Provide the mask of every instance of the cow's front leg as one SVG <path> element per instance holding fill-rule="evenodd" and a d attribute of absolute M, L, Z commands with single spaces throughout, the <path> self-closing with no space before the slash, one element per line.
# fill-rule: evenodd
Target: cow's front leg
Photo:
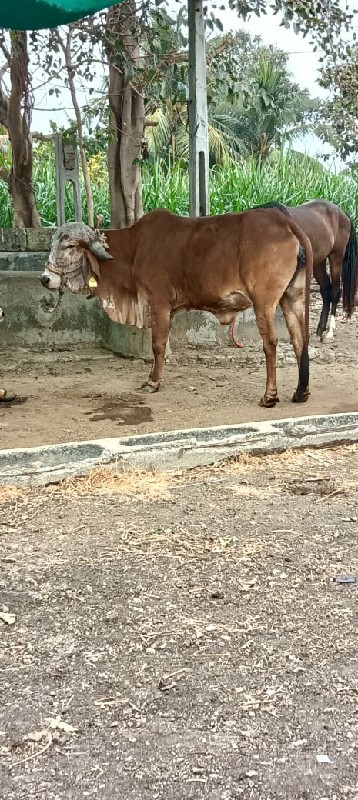
<path fill-rule="evenodd" d="M 166 349 L 169 335 L 171 319 L 170 310 L 165 309 L 157 311 L 152 309 L 152 348 L 154 359 L 152 368 L 147 382 L 142 387 L 142 391 L 147 392 L 157 392 L 163 380 Z"/>

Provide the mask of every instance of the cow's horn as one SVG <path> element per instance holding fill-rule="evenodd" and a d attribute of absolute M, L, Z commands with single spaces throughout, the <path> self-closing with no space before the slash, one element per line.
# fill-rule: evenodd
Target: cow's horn
<path fill-rule="evenodd" d="M 101 260 L 112 260 L 113 258 L 105 249 L 103 245 L 100 242 L 96 241 L 89 244 L 89 249 L 95 256 Z"/>

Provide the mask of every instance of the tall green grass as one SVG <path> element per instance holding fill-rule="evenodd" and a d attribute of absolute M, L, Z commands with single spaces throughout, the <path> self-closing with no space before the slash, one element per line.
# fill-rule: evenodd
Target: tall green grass
<path fill-rule="evenodd" d="M 336 174 L 327 170 L 319 163 L 308 157 L 301 157 L 294 153 L 279 154 L 260 164 L 251 159 L 241 163 L 231 163 L 228 169 L 212 169 L 210 197 L 211 209 L 213 213 L 245 210 L 253 206 L 272 201 L 280 202 L 289 206 L 298 205 L 310 199 L 323 198 L 330 200 L 340 206 L 358 224 L 358 176 L 347 173 Z"/>
<path fill-rule="evenodd" d="M 142 188 L 143 206 L 146 212 L 158 208 L 166 208 L 174 213 L 183 215 L 187 215 L 189 210 L 189 177 L 188 170 L 180 164 L 176 164 L 169 168 L 163 160 L 158 160 L 151 164 L 145 163 L 142 168 Z"/>
<path fill-rule="evenodd" d="M 290 205 L 296 205 L 315 198 L 326 198 L 336 203 L 346 211 L 358 227 L 358 176 L 348 172 L 334 173 L 327 170 L 316 160 L 294 153 L 277 153 L 261 165 L 251 159 L 240 162 L 231 162 L 223 166 L 214 166 L 210 172 L 210 213 L 215 214 L 242 210 L 271 201 L 275 201 Z M 143 204 L 145 212 L 161 206 L 179 214 L 188 215 L 189 199 L 189 182 L 188 169 L 180 162 L 169 167 L 164 161 L 159 160 L 153 163 L 145 162 L 142 167 Z M 34 162 L 34 185 L 38 207 L 43 226 L 56 225 L 56 194 L 54 165 L 53 160 L 36 155 Z M 110 213 L 108 187 L 101 174 L 96 181 L 96 172 L 92 176 L 95 213 L 103 214 L 105 227 L 110 224 Z M 10 227 L 12 222 L 11 204 L 6 185 L 0 179 L 0 227 Z M 69 185 L 66 192 L 66 219 L 73 219 L 74 213 L 72 193 Z M 82 191 L 83 214 L 86 221 L 85 197 Z"/>

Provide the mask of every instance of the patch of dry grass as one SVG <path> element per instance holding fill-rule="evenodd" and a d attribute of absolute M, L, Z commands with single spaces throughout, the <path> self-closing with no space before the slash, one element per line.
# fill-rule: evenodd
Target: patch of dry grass
<path fill-rule="evenodd" d="M 220 463 L 194 469 L 165 471 L 153 470 L 148 471 L 130 470 L 123 472 L 116 468 L 96 468 L 83 477 L 71 477 L 55 485 L 39 488 L 6 486 L 0 487 L 0 506 L 13 502 L 36 498 L 40 503 L 48 494 L 75 497 L 110 494 L 122 495 L 124 499 L 135 496 L 139 499 L 147 502 L 170 499 L 170 489 L 175 486 L 196 482 L 217 482 L 229 476 L 242 476 L 264 472 L 292 477 L 304 468 L 307 474 L 318 474 L 314 470 L 328 471 L 333 478 L 340 474 L 339 464 L 347 466 L 347 460 L 358 451 L 354 444 L 319 450 L 308 449 L 268 455 L 244 454 L 232 457 Z M 237 489 L 242 494 L 250 494 L 252 490 L 248 485 Z M 257 490 L 260 495 L 262 489 Z"/>
<path fill-rule="evenodd" d="M 115 468 L 100 468 L 92 470 L 87 476 L 68 478 L 52 489 L 74 496 L 85 496 L 91 493 L 102 494 L 108 494 L 139 495 L 141 499 L 154 500 L 170 497 L 169 486 L 204 481 L 220 476 L 226 476 L 230 474 L 244 474 L 266 470 L 274 466 L 285 469 L 289 466 L 299 467 L 308 460 L 306 451 L 298 452 L 288 451 L 284 453 L 268 456 L 258 456 L 244 453 L 217 464 L 185 470 L 162 471 L 158 470 L 144 471 L 137 470 L 119 471 Z"/>
<path fill-rule="evenodd" d="M 91 471 L 88 475 L 81 477 L 73 477 L 65 480 L 58 485 L 49 487 L 48 491 L 59 492 L 68 496 L 83 497 L 92 494 L 117 494 L 125 496 L 137 496 L 142 500 L 147 501 L 170 498 L 169 486 L 180 473 L 155 471 L 145 472 L 134 470 L 119 472 L 115 469 L 107 469 L 99 468 Z"/>
<path fill-rule="evenodd" d="M 0 486 L 0 506 L 11 501 L 24 498 L 29 495 L 32 489 L 27 488 L 12 486 Z"/>

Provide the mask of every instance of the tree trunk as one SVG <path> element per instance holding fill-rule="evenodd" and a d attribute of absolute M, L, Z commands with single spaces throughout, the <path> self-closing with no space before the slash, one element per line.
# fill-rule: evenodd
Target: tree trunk
<path fill-rule="evenodd" d="M 142 143 L 144 134 L 145 118 L 144 104 L 141 96 L 124 76 L 124 61 L 138 62 L 139 50 L 135 32 L 136 27 L 135 6 L 134 0 L 129 0 L 119 6 L 115 6 L 108 10 L 107 21 L 108 42 L 107 49 L 110 64 L 109 69 L 109 99 L 111 132 L 108 150 L 108 161 L 111 214 L 111 228 L 121 228 L 133 225 L 143 215 L 140 164 Z M 123 66 L 119 63 L 115 48 L 115 37 L 124 45 Z"/>
<path fill-rule="evenodd" d="M 8 185 L 13 204 L 13 227 L 18 228 L 32 227 L 37 228 L 41 227 L 41 221 L 37 210 L 32 181 L 32 143 L 30 131 L 31 115 L 31 108 L 28 64 L 27 37 L 26 33 L 21 31 L 11 31 L 11 51 L 10 70 L 11 88 L 7 103 L 6 125 L 11 143 L 12 151 L 12 165 L 8 180 Z"/>

